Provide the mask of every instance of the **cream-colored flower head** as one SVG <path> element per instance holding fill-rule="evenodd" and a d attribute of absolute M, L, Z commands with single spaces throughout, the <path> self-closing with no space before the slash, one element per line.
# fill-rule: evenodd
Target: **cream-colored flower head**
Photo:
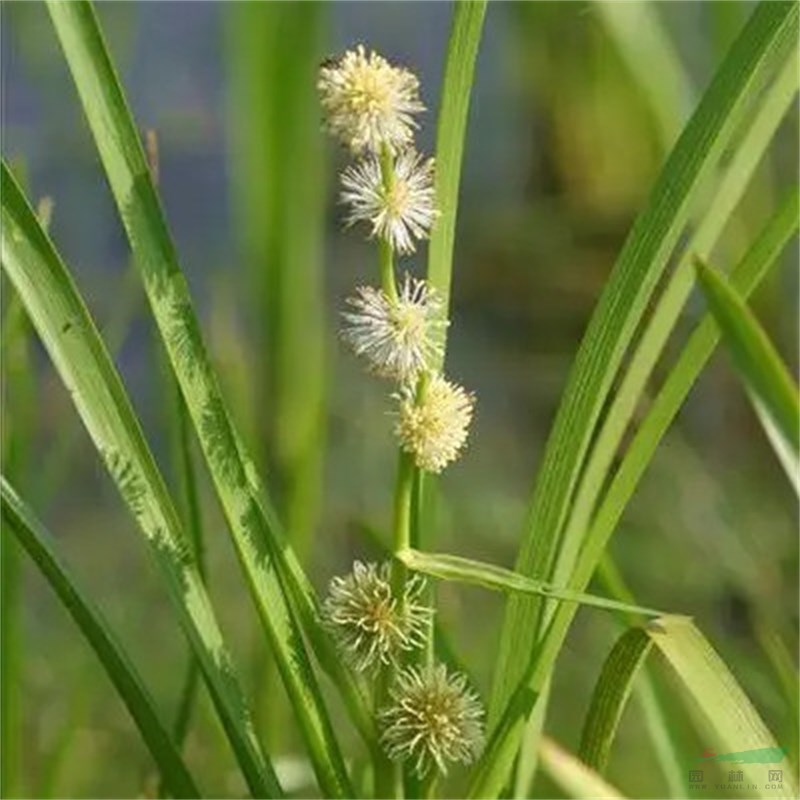
<path fill-rule="evenodd" d="M 466 443 L 474 409 L 474 396 L 455 383 L 450 382 L 440 375 L 434 375 L 430 379 L 420 399 L 410 387 L 404 387 L 399 395 L 400 405 L 395 431 L 403 450 L 413 455 L 416 466 L 427 471 L 438 473 L 451 462 L 458 458 Z"/>
<path fill-rule="evenodd" d="M 415 241 L 427 238 L 434 221 L 438 214 L 435 205 L 434 174 L 434 159 L 423 160 L 422 156 L 410 147 L 400 153 L 394 163 L 391 187 L 386 187 L 378 157 L 371 154 L 358 163 L 347 168 L 341 176 L 342 188 L 341 201 L 350 205 L 350 211 L 346 219 L 348 226 L 360 221 L 366 221 L 372 225 L 371 235 L 386 239 L 396 252 L 407 254 L 415 252 Z"/>
<path fill-rule="evenodd" d="M 373 51 L 368 54 L 361 44 L 354 50 L 347 51 L 340 58 L 327 62 L 321 67 L 317 84 L 328 130 L 355 153 L 367 150 L 378 153 L 384 144 L 394 151 L 410 143 L 413 138 L 413 131 L 417 126 L 413 116 L 426 109 L 419 99 L 419 82 L 414 74 L 403 68 L 393 66 Z"/>
<path fill-rule="evenodd" d="M 446 667 L 441 665 L 420 669 L 410 668 L 401 672 L 390 692 L 391 704 L 380 713 L 381 741 L 391 759 L 397 761 L 411 761 L 418 776 L 422 777 L 435 765 L 441 772 L 446 772 L 448 762 L 470 763 L 477 757 L 483 746 L 483 708 L 477 695 L 468 689 L 466 678 L 460 674 L 448 674 Z"/>
<path fill-rule="evenodd" d="M 431 369 L 442 352 L 442 333 L 449 323 L 442 316 L 442 304 L 438 295 L 424 280 L 415 279 L 406 274 L 396 300 L 389 297 L 384 291 L 371 287 L 358 287 L 355 296 L 346 300 L 352 310 L 343 313 L 344 325 L 341 335 L 357 355 L 364 358 L 373 373 L 404 383 L 410 381 L 423 371 Z"/>
<path fill-rule="evenodd" d="M 322 610 L 325 623 L 339 646 L 344 657 L 357 671 L 368 671 L 395 660 L 402 651 L 409 651 L 423 646 L 433 611 L 421 603 L 425 583 L 423 578 L 417 574 L 404 583 L 401 598 L 394 593 L 391 586 L 389 562 L 378 565 L 355 561 L 352 572 L 345 576 L 333 578 Z"/>

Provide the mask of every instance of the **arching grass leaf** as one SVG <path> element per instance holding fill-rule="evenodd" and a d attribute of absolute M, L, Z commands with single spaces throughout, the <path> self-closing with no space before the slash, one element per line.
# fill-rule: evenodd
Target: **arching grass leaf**
<path fill-rule="evenodd" d="M 269 642 L 321 788 L 331 796 L 350 796 L 352 791 L 339 744 L 301 634 L 300 621 L 308 623 L 313 643 L 325 638 L 315 619 L 307 582 L 264 495 L 258 473 L 229 414 L 207 352 L 189 292 L 147 166 L 138 134 L 116 76 L 92 4 L 51 2 L 47 7 L 77 88 L 139 270 L 156 323 L 189 411 L 233 540 L 252 597 Z M 305 605 L 296 615 L 294 606 Z"/>
<path fill-rule="evenodd" d="M 56 553 L 52 538 L 7 481 L 3 477 L 0 481 L 3 517 L 6 523 L 2 536 L 14 536 L 29 555 L 84 635 L 125 705 L 160 771 L 164 785 L 174 798 L 195 798 L 200 796 L 194 781 L 156 710 L 153 700 L 132 662 L 99 611 L 88 600 Z"/>
<path fill-rule="evenodd" d="M 607 610 L 620 611 L 646 617 L 661 616 L 664 612 L 611 599 L 588 594 L 573 592 L 538 581 L 497 566 L 448 554 L 428 553 L 412 549 L 397 552 L 397 557 L 410 569 L 443 580 L 483 586 L 485 588 L 507 592 L 515 592 L 552 598 L 564 602 Z"/>
<path fill-rule="evenodd" d="M 798 456 L 800 452 L 800 400 L 797 387 L 759 323 L 736 292 L 723 277 L 698 260 L 696 265 L 698 278 L 710 310 L 718 325 L 739 374 L 758 412 L 783 463 L 787 465 L 790 478 L 796 487 L 800 474 Z"/>
<path fill-rule="evenodd" d="M 141 530 L 163 577 L 177 614 L 202 669 L 221 720 L 250 789 L 256 796 L 282 796 L 280 786 L 269 761 L 263 754 L 212 607 L 172 503 L 118 375 L 95 326 L 68 273 L 4 163 L 2 167 L 2 265 L 17 290 L 32 323 L 42 341 L 106 467 Z"/>

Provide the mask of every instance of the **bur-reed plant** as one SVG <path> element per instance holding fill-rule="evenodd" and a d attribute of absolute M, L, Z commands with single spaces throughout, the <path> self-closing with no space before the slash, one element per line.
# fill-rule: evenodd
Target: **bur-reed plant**
<path fill-rule="evenodd" d="M 537 763 L 571 796 L 622 795 L 603 778 L 622 715 L 650 652 L 659 650 L 690 698 L 702 730 L 722 751 L 761 750 L 786 758 L 731 672 L 683 608 L 665 613 L 639 604 L 610 579 L 616 598 L 586 592 L 625 507 L 673 418 L 722 334 L 789 473 L 797 476 L 798 390 L 740 298 L 754 291 L 798 229 L 797 187 L 779 205 L 726 282 L 705 265 L 797 89 L 798 6 L 791 3 L 760 3 L 726 56 L 668 157 L 609 277 L 581 344 L 538 473 L 514 571 L 456 554 L 429 552 L 431 520 L 423 497 L 438 475 L 465 456 L 479 400 L 447 370 L 447 337 L 459 335 L 449 313 L 458 202 L 470 97 L 486 2 L 456 2 L 445 63 L 434 158 L 415 149 L 426 92 L 415 73 L 361 44 L 322 62 L 316 81 L 325 128 L 352 159 L 340 175 L 345 222 L 374 242 L 375 258 L 341 309 L 341 339 L 383 386 L 397 453 L 392 506 L 385 515 L 392 543 L 381 564 L 356 560 L 348 573 L 333 578 L 323 599 L 308 578 L 221 390 L 160 205 L 153 157 L 147 159 L 91 3 L 49 1 L 48 8 L 108 179 L 179 395 L 175 407 L 181 499 L 175 503 L 153 457 L 116 368 L 67 267 L 6 163 L 2 167 L 2 265 L 155 561 L 245 783 L 254 797 L 285 797 L 285 781 L 262 745 L 207 588 L 196 535 L 199 524 L 189 433 L 191 427 L 217 495 L 249 594 L 290 704 L 315 792 L 330 797 L 436 797 L 451 792 L 450 776 L 471 797 L 529 796 Z M 125 703 L 170 796 L 193 796 L 205 785 L 182 752 L 193 689 L 173 726 L 165 724 L 131 658 L 59 560 L 52 538 L 7 479 L 2 480 L 3 535 L 21 544 L 79 626 Z M 582 605 L 621 615 L 627 626 L 601 670 L 576 757 L 546 737 L 549 688 L 574 615 Z M 483 695 L 447 653 L 437 626 L 434 581 L 471 584 L 507 594 L 507 612 L 491 690 Z M 695 263 L 711 314 L 696 325 L 624 452 L 621 439 L 695 281 Z M 663 754 L 666 717 L 650 693 L 653 747 Z M 346 740 L 330 705 L 337 694 L 362 744 Z M 402 261 L 428 242 L 427 274 L 413 276 Z M 794 766 L 784 762 L 785 778 L 776 796 L 795 797 Z M 671 262 L 675 264 L 665 288 L 660 283 Z"/>

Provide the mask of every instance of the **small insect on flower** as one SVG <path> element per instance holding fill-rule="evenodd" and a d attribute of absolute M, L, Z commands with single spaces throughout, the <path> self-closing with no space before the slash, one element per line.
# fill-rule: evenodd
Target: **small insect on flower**
<path fill-rule="evenodd" d="M 354 152 L 361 152 L 366 149 L 377 153 L 383 144 L 395 150 L 409 143 L 413 137 L 413 129 L 418 127 L 413 115 L 426 110 L 419 97 L 419 82 L 415 75 L 406 69 L 393 66 L 374 51 L 367 54 L 363 46 L 359 44 L 356 49 L 347 51 L 339 59 L 327 59 L 321 66 L 317 85 L 329 132 L 340 140 Z"/>
<path fill-rule="evenodd" d="M 395 432 L 404 451 L 413 455 L 416 467 L 436 473 L 458 458 L 466 443 L 474 409 L 475 397 L 460 386 L 436 374 L 430 380 L 420 399 L 410 387 L 403 387 L 398 396 L 400 401 L 398 417 Z"/>
<path fill-rule="evenodd" d="M 415 279 L 406 273 L 397 299 L 390 298 L 384 291 L 371 287 L 357 287 L 356 296 L 346 300 L 352 310 L 343 313 L 344 326 L 341 335 L 357 355 L 365 359 L 370 370 L 378 375 L 402 382 L 410 381 L 423 371 L 431 368 L 442 352 L 441 335 L 449 323 L 442 317 L 442 305 L 438 294 L 423 280 Z"/>
<path fill-rule="evenodd" d="M 323 618 L 346 658 L 357 671 L 368 671 L 391 662 L 403 651 L 409 651 L 423 646 L 433 611 L 420 602 L 425 583 L 421 576 L 415 575 L 404 584 L 402 598 L 398 598 L 392 590 L 390 579 L 390 566 L 388 562 L 379 566 L 355 561 L 351 574 L 331 579 L 328 596 L 323 605 Z"/>
<path fill-rule="evenodd" d="M 394 251 L 405 254 L 414 253 L 415 241 L 427 238 L 434 221 L 438 215 L 435 205 L 434 174 L 434 159 L 423 160 L 422 156 L 410 147 L 400 153 L 394 163 L 393 173 L 389 187 L 385 183 L 379 159 L 373 155 L 368 156 L 358 163 L 347 168 L 341 176 L 342 186 L 341 201 L 351 206 L 346 222 L 348 226 L 361 221 L 366 221 L 372 225 L 371 236 L 377 236 L 388 241 Z"/>
<path fill-rule="evenodd" d="M 381 741 L 391 759 L 397 761 L 411 760 L 418 776 L 423 777 L 434 764 L 442 773 L 446 772 L 448 762 L 470 763 L 477 757 L 483 746 L 483 708 L 477 695 L 468 688 L 466 678 L 460 674 L 448 674 L 446 667 L 441 664 L 421 669 L 410 668 L 401 672 L 390 692 L 390 705 L 380 713 Z"/>

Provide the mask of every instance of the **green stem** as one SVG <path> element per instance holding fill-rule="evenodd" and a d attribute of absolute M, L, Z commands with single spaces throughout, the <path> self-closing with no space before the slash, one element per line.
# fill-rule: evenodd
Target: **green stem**
<path fill-rule="evenodd" d="M 382 289 L 393 302 L 398 300 L 394 270 L 394 255 L 392 247 L 388 240 L 382 237 L 379 240 L 379 264 Z M 390 149 L 384 143 L 380 155 L 380 165 L 384 191 L 387 195 L 391 193 L 394 185 L 394 161 Z"/>
<path fill-rule="evenodd" d="M 400 766 L 388 758 L 383 750 L 379 745 L 373 753 L 374 793 L 375 799 L 386 798 L 403 798 L 403 791 L 402 772 Z M 393 669 L 392 665 L 382 666 L 376 681 L 374 695 L 374 715 L 376 720 L 380 711 L 386 704 L 393 675 Z"/>
<path fill-rule="evenodd" d="M 399 456 L 393 508 L 393 553 L 410 543 L 411 497 L 413 482 L 412 464 L 409 456 L 401 452 Z M 384 752 L 377 752 L 374 758 L 375 798 L 400 798 L 404 797 L 402 769 L 385 756 Z M 386 295 L 394 302 L 398 299 L 394 270 L 394 253 L 390 242 L 381 236 L 378 243 L 381 286 Z M 375 690 L 375 714 L 387 702 L 396 669 L 393 664 L 382 668 Z M 380 161 L 384 190 L 388 194 L 392 189 L 394 181 L 394 162 L 390 149 L 384 144 L 380 154 Z M 391 581 L 393 593 L 402 601 L 404 584 L 406 579 L 406 567 L 398 560 L 394 558 L 391 569 Z"/>
<path fill-rule="evenodd" d="M 394 497 L 394 510 L 392 547 L 394 554 L 411 546 L 411 504 L 414 481 L 415 468 L 410 454 L 400 451 L 398 458 L 397 474 Z M 397 597 L 402 598 L 402 590 L 406 579 L 407 569 L 401 561 L 395 559 L 392 564 L 392 588 Z"/>
<path fill-rule="evenodd" d="M 396 553 L 410 545 L 411 515 L 411 503 L 414 480 L 414 468 L 412 458 L 409 454 L 399 451 L 397 473 L 394 496 L 393 533 L 392 551 Z M 376 798 L 402 798 L 404 794 L 401 768 L 384 757 L 375 761 L 375 780 Z M 392 560 L 391 573 L 392 594 L 403 604 L 404 586 L 407 577 L 407 567 L 397 558 Z M 383 669 L 377 691 L 377 705 L 381 705 L 388 696 L 388 691 L 397 668 L 392 664 Z"/>
<path fill-rule="evenodd" d="M 430 540 L 423 542 L 423 530 L 425 522 L 425 485 L 426 473 L 415 466 L 413 470 L 412 523 L 411 540 L 413 546 L 424 550 L 430 546 Z M 435 658 L 435 630 L 432 618 L 427 633 L 425 650 L 419 660 L 422 665 L 432 668 Z M 423 403 L 432 374 L 424 371 L 419 378 L 416 394 L 416 402 L 419 406 Z M 435 586 L 434 582 L 429 582 L 424 596 L 424 602 L 431 608 L 435 608 Z"/>
<path fill-rule="evenodd" d="M 398 297 L 394 272 L 393 253 L 390 243 L 385 238 L 379 238 L 379 263 L 382 289 L 393 302 L 397 301 Z"/>

